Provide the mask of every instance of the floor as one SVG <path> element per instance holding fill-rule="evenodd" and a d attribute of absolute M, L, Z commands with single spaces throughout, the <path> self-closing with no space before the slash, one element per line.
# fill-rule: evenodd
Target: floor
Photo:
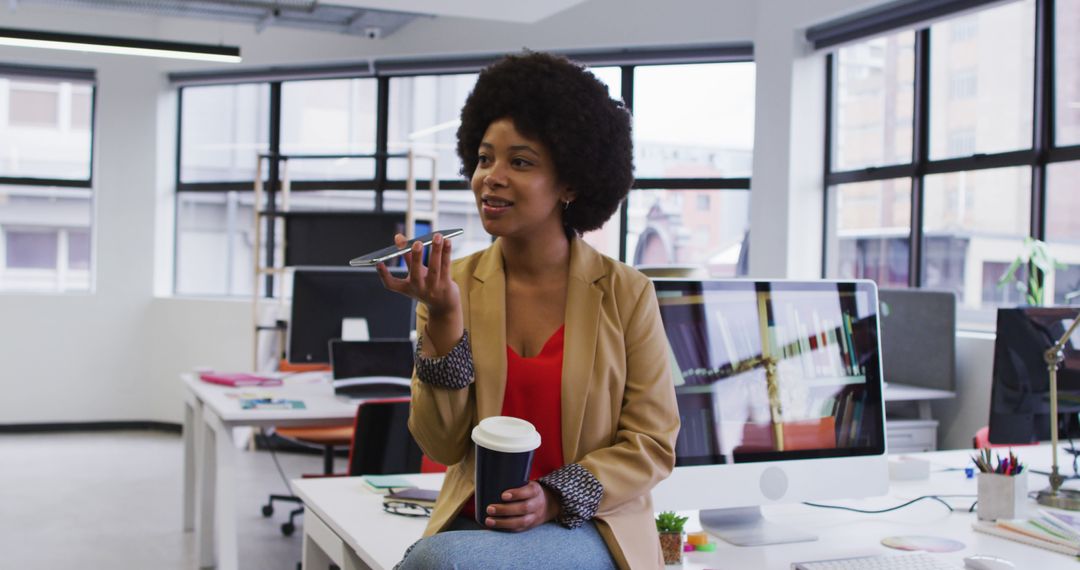
<path fill-rule="evenodd" d="M 0 435 L 0 488 L 4 488 L 0 505 L 0 567 L 17 569 L 193 569 L 194 535 L 182 531 L 182 441 L 180 435 L 149 431 Z M 240 569 L 245 570 L 294 569 L 301 558 L 302 516 L 293 537 L 284 537 L 279 530 L 289 506 L 278 507 L 272 519 L 263 518 L 259 510 L 269 493 L 283 493 L 285 486 L 268 451 L 249 451 L 237 454 L 237 516 L 240 539 Z M 322 471 L 321 456 L 290 453 L 276 454 L 288 478 Z"/>

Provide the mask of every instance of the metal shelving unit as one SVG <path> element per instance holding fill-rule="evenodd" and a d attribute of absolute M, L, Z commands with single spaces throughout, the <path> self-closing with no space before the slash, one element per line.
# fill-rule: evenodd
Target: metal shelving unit
<path fill-rule="evenodd" d="M 284 264 L 284 254 L 275 251 L 273 265 L 263 263 L 264 225 L 268 217 L 284 215 L 290 211 L 291 183 L 288 167 L 290 160 L 325 160 L 395 158 L 405 158 L 407 163 L 405 225 L 405 234 L 412 237 L 415 233 L 415 226 L 418 221 L 427 221 L 433 229 L 437 227 L 438 211 L 438 192 L 439 188 L 436 157 L 409 151 L 404 154 L 300 154 L 288 155 L 258 152 L 257 157 L 253 204 L 254 216 L 254 283 L 252 295 L 252 322 L 256 335 L 253 350 L 253 370 L 262 370 L 259 361 L 259 334 L 267 332 L 281 333 L 280 318 L 274 318 L 274 324 L 265 324 L 267 319 L 259 313 L 264 309 L 272 306 L 276 317 L 284 313 L 285 297 L 280 287 L 273 288 L 279 293 L 272 297 L 261 297 L 259 293 L 259 279 L 268 276 L 280 285 L 294 268 Z M 263 203 L 265 192 L 263 177 L 264 162 L 268 164 L 273 160 L 277 161 L 280 174 L 280 208 L 265 212 Z M 417 184 L 415 166 L 417 160 L 429 161 L 431 169 L 430 186 L 430 209 L 418 210 L 416 206 Z M 281 252 L 287 238 L 283 225 L 275 228 L 275 244 L 282 244 Z M 277 354 L 283 352 L 285 335 L 279 335 Z M 335 213 L 331 210 L 324 213 Z"/>

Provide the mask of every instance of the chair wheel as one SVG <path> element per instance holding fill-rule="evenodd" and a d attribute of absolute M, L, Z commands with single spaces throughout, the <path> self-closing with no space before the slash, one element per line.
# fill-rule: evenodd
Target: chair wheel
<path fill-rule="evenodd" d="M 295 531 L 295 527 L 293 523 L 288 522 L 281 525 L 281 531 L 283 535 L 287 536 L 291 536 Z"/>
<path fill-rule="evenodd" d="M 263 517 L 272 517 L 274 510 L 273 505 L 270 504 L 262 506 L 261 510 Z"/>

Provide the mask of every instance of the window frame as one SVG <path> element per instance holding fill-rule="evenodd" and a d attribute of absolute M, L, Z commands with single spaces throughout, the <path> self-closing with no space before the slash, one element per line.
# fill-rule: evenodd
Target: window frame
<path fill-rule="evenodd" d="M 929 24 L 924 23 L 916 30 L 914 67 L 915 85 L 913 116 L 913 150 L 911 163 L 837 171 L 833 169 L 834 105 L 836 90 L 835 72 L 837 64 L 837 55 L 830 51 L 825 58 L 825 104 L 824 209 L 821 276 L 826 277 L 831 261 L 829 248 L 831 187 L 842 184 L 908 177 L 912 179 L 911 206 L 911 228 L 908 236 L 909 256 L 908 287 L 919 288 L 924 285 L 924 203 L 925 177 L 929 175 L 1009 167 L 1026 166 L 1031 168 L 1030 213 L 1029 236 L 1045 241 L 1046 219 L 1047 166 L 1054 163 L 1080 160 L 1080 144 L 1057 146 L 1054 139 L 1055 117 L 1055 0 L 1034 0 L 1035 4 L 1033 122 L 1032 142 L 1029 148 L 995 153 L 973 153 L 968 155 L 934 160 L 929 156 L 930 72 L 931 35 Z M 895 28 L 890 30 L 876 30 L 874 34 L 901 31 Z"/>
<path fill-rule="evenodd" d="M 13 228 L 16 232 L 25 231 L 26 227 L 16 223 L 0 228 L 0 246 L 6 249 L 0 253 L 0 273 L 15 275 L 52 274 L 56 288 L 0 288 L 0 295 L 15 295 L 43 293 L 64 295 L 93 293 L 95 286 L 95 220 L 93 204 L 95 197 L 94 188 L 98 83 L 95 70 L 89 69 L 0 63 L 0 76 L 16 81 L 70 83 L 83 85 L 89 88 L 89 113 L 87 126 L 89 133 L 86 178 L 55 178 L 35 176 L 0 176 L 0 188 L 24 188 L 27 196 L 49 197 L 55 195 L 55 190 L 71 189 L 85 191 L 86 199 L 90 201 L 89 225 L 74 227 L 64 223 L 46 226 L 29 226 L 35 231 L 55 232 L 57 241 L 56 259 L 53 268 L 41 268 L 7 267 L 7 243 L 6 228 Z M 90 248 L 86 269 L 72 268 L 71 263 L 70 235 L 74 231 L 86 231 Z M 66 288 L 65 283 L 66 277 L 72 273 L 85 271 L 87 275 L 87 288 Z M 72 125 L 70 115 L 64 127 L 70 129 Z M 58 117 L 64 116 L 58 109 Z"/>
<path fill-rule="evenodd" d="M 29 81 L 42 80 L 69 81 L 87 83 L 90 88 L 90 115 L 89 119 L 90 141 L 87 176 L 85 179 L 35 177 L 0 176 L 0 186 L 60 187 L 93 189 L 95 158 L 95 150 L 97 87 L 96 74 L 94 70 L 71 68 L 49 67 L 8 64 L 0 64 L 0 76 L 23 78 Z"/>
<path fill-rule="evenodd" d="M 493 55 L 466 59 L 386 59 L 355 66 L 340 66 L 320 75 L 320 68 L 313 68 L 313 75 L 303 76 L 301 68 L 247 71 L 238 75 L 216 72 L 174 74 L 169 76 L 178 89 L 175 171 L 175 198 L 178 204 L 182 192 L 251 192 L 255 180 L 187 182 L 181 181 L 182 151 L 183 89 L 200 86 L 268 83 L 270 87 L 268 154 L 280 154 L 281 100 L 281 85 L 286 82 L 331 78 L 348 79 L 373 77 L 377 80 L 375 169 L 373 178 L 328 180 L 298 179 L 289 181 L 291 192 L 301 192 L 327 190 L 373 190 L 375 194 L 375 211 L 383 211 L 383 193 L 388 190 L 405 190 L 406 180 L 387 177 L 390 83 L 390 78 L 457 74 L 478 72 L 501 56 Z M 628 109 L 633 113 L 634 69 L 640 66 L 754 62 L 752 44 L 724 44 L 707 46 L 564 53 L 568 58 L 591 67 L 617 67 L 621 69 L 621 96 Z M 636 178 L 630 190 L 662 189 L 669 190 L 750 191 L 750 177 L 733 178 Z M 266 192 L 266 210 L 273 211 L 277 206 L 277 161 L 271 161 L 263 187 Z M 628 199 L 623 201 L 616 215 L 620 229 L 619 259 L 625 261 L 632 252 L 627 251 Z M 274 253 L 274 216 L 267 216 L 266 241 L 262 255 L 272 262 Z M 438 190 L 454 192 L 469 191 L 468 181 L 462 179 L 440 180 Z M 178 279 L 176 242 L 174 238 L 173 273 L 173 293 L 177 294 Z M 267 276 L 263 295 L 274 297 L 272 277 Z M 418 177 L 417 185 L 423 187 L 431 181 Z"/>

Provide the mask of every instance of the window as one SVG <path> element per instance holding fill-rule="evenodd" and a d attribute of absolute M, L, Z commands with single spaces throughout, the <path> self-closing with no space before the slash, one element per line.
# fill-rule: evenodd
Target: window
<path fill-rule="evenodd" d="M 1034 58 L 1035 0 L 1023 0 L 1008 3 L 967 16 L 934 24 L 929 31 L 930 59 L 929 87 L 930 91 L 930 159 L 943 159 L 962 155 L 950 153 L 950 139 L 955 132 L 975 133 L 975 153 L 991 153 L 1030 148 L 1032 143 Z M 959 43 L 936 40 L 952 36 L 954 26 L 968 27 L 971 19 L 977 21 L 974 33 L 967 42 Z"/>
<path fill-rule="evenodd" d="M 755 68 L 753 63 L 724 63 L 680 65 L 642 66 L 634 69 L 634 146 L 636 174 L 639 178 L 682 178 L 749 177 L 752 167 Z"/>
<path fill-rule="evenodd" d="M 703 268 L 706 276 L 717 277 L 732 277 L 746 273 L 744 243 L 749 227 L 749 193 L 735 190 L 721 191 L 715 189 L 675 190 L 642 189 L 631 191 L 628 202 L 627 263 L 648 266 L 667 265 Z M 705 209 L 698 207 L 703 197 L 710 206 Z"/>
<path fill-rule="evenodd" d="M 477 78 L 477 74 L 436 75 L 390 78 L 390 103 L 388 151 L 392 153 L 402 153 L 411 148 L 416 153 L 435 157 L 438 177 L 442 180 L 461 180 L 460 163 L 456 151 L 456 135 L 460 120 L 460 111 Z M 407 176 L 407 161 L 399 159 L 388 162 L 388 175 L 391 179 L 404 180 Z M 415 176 L 419 179 L 429 179 L 432 173 L 429 160 L 414 161 Z"/>
<path fill-rule="evenodd" d="M 92 71 L 43 69 L 38 77 L 35 69 L 20 69 L 8 75 L 0 74 L 0 292 L 76 292 L 90 290 L 92 263 L 91 153 L 94 80 Z"/>
<path fill-rule="evenodd" d="M 400 154 L 409 150 L 435 158 L 439 182 L 439 227 L 463 227 L 466 233 L 455 241 L 455 256 L 462 256 L 490 245 L 456 152 L 456 134 L 462 105 L 475 84 L 477 73 L 437 73 L 438 62 L 424 63 L 424 74 L 381 76 L 376 61 L 375 76 L 351 79 L 285 80 L 270 83 L 181 87 L 179 173 L 174 292 L 189 295 L 235 295 L 266 294 L 265 282 L 253 280 L 255 256 L 265 260 L 269 244 L 264 241 L 256 252 L 252 192 L 256 153 L 278 149 L 283 154 Z M 748 48 L 744 56 L 723 55 L 724 63 L 659 64 L 650 51 L 650 64 L 589 67 L 614 98 L 634 103 L 636 179 L 629 198 L 604 226 L 583 238 L 603 253 L 633 264 L 691 265 L 709 275 L 726 276 L 744 273 L 753 137 L 754 69 Z M 290 210 L 406 210 L 406 160 L 390 156 L 381 159 L 289 160 Z M 413 165 L 418 183 L 417 210 L 428 209 L 430 165 L 423 157 Z M 276 222 L 274 256 L 283 256 L 281 224 Z M 386 101 L 385 116 L 380 116 L 379 101 Z"/>
<path fill-rule="evenodd" d="M 1056 0 L 1054 4 L 1056 8 L 1055 21 L 1055 66 L 1056 70 L 1055 117 L 1056 121 L 1055 130 L 1056 144 L 1063 146 L 1080 144 L 1080 0 Z"/>
<path fill-rule="evenodd" d="M 343 79 L 339 80 L 296 81 L 282 83 L 281 140 L 281 152 L 286 155 L 369 155 L 375 152 L 376 79 Z M 375 161 L 371 158 L 340 158 L 334 159 L 292 160 L 288 161 L 288 174 L 291 180 L 373 179 Z"/>
<path fill-rule="evenodd" d="M 828 57 L 835 79 L 827 88 L 833 116 L 833 159 L 825 174 L 828 190 L 825 275 L 841 277 L 870 277 L 883 286 L 913 286 L 955 291 L 961 300 L 960 317 L 965 326 L 993 326 L 991 308 L 1020 301 L 1018 292 L 997 286 L 997 280 L 1020 251 L 1024 238 L 1030 235 L 1050 241 L 1052 253 L 1070 267 L 1080 265 L 1080 228 L 1070 214 L 1080 209 L 1080 196 L 1068 183 L 1080 175 L 1077 148 L 1063 145 L 1080 143 L 1080 119 L 1071 120 L 1067 107 L 1074 90 L 1065 79 L 1079 61 L 1080 0 L 1058 0 L 1054 30 L 1036 27 L 1036 6 L 1046 0 L 1016 0 L 956 17 L 936 21 L 928 27 L 895 35 L 912 37 L 914 51 L 926 50 L 926 65 L 915 57 L 903 64 L 913 83 L 910 121 L 880 135 L 885 141 L 919 123 L 928 125 L 920 141 L 907 134 L 908 149 L 901 160 L 852 160 L 844 153 L 868 151 L 841 145 L 852 122 L 844 119 L 862 112 L 845 68 L 865 46 L 878 45 L 892 37 L 873 39 L 844 47 Z M 1035 87 L 1036 44 L 1054 38 L 1057 79 Z M 1056 145 L 1037 153 L 1034 126 L 1049 116 L 1056 117 Z M 1044 115 L 1036 117 L 1036 92 L 1051 85 L 1058 86 L 1053 109 L 1039 108 Z M 1045 190 L 1044 212 L 1032 211 L 1032 203 Z M 1070 269 L 1061 271 L 1063 287 L 1069 288 Z M 1039 37 L 1038 31 L 1058 34 L 1053 38 Z M 1033 181 L 1046 183 L 1045 189 L 1031 187 Z"/>
<path fill-rule="evenodd" d="M 834 209 L 828 217 L 836 222 L 829 239 L 830 245 L 828 259 L 830 265 L 827 275 L 833 278 L 855 278 L 872 279 L 883 287 L 906 287 L 909 279 L 909 262 L 910 252 L 907 242 L 911 226 L 910 205 L 911 182 L 909 178 L 838 185 L 830 189 L 830 204 Z"/>
<path fill-rule="evenodd" d="M 966 267 L 981 267 L 988 262 L 1010 263 L 1015 256 L 1015 246 L 1021 243 L 1027 234 L 1030 220 L 1030 167 L 1012 167 L 1008 168 L 956 172 L 927 176 L 925 182 L 923 241 L 923 287 L 953 291 L 962 299 L 966 294 L 979 299 L 985 296 L 967 289 L 982 280 L 974 274 L 968 284 L 965 273 Z"/>
<path fill-rule="evenodd" d="M 58 232 L 54 230 L 40 230 L 12 228 L 5 230 L 6 254 L 6 266 L 10 269 L 53 269 L 57 264 Z"/>
<path fill-rule="evenodd" d="M 9 177 L 84 181 L 88 188 L 91 175 L 91 144 L 90 119 L 91 115 L 93 82 L 76 80 L 30 79 L 20 76 L 5 76 L 0 73 L 0 178 Z"/>
<path fill-rule="evenodd" d="M 905 32 L 840 49 L 836 56 L 836 96 L 833 157 L 835 170 L 846 170 L 862 167 L 892 164 L 911 161 L 912 147 L 913 79 L 913 58 L 914 32 Z"/>
<path fill-rule="evenodd" d="M 269 138 L 269 107 L 268 86 L 264 84 L 188 87 L 181 90 L 181 150 L 180 177 L 182 182 L 254 180 L 257 153 L 267 151 Z"/>
<path fill-rule="evenodd" d="M 1052 282 L 1046 283 L 1048 296 L 1052 292 L 1055 303 L 1080 303 L 1080 295 L 1073 295 L 1066 300 L 1066 296 L 1080 290 L 1080 218 L 1080 192 L 1075 184 L 1080 177 L 1080 162 L 1062 162 L 1048 165 L 1048 173 L 1046 202 L 1046 228 L 1045 237 L 1051 253 L 1058 262 L 1067 265 L 1065 269 L 1057 269 L 1052 277 Z"/>
<path fill-rule="evenodd" d="M 44 83 L 12 82 L 9 91 L 9 125 L 23 127 L 41 127 L 51 129 L 57 129 L 59 125 L 60 106 L 59 85 L 54 83 Z"/>

